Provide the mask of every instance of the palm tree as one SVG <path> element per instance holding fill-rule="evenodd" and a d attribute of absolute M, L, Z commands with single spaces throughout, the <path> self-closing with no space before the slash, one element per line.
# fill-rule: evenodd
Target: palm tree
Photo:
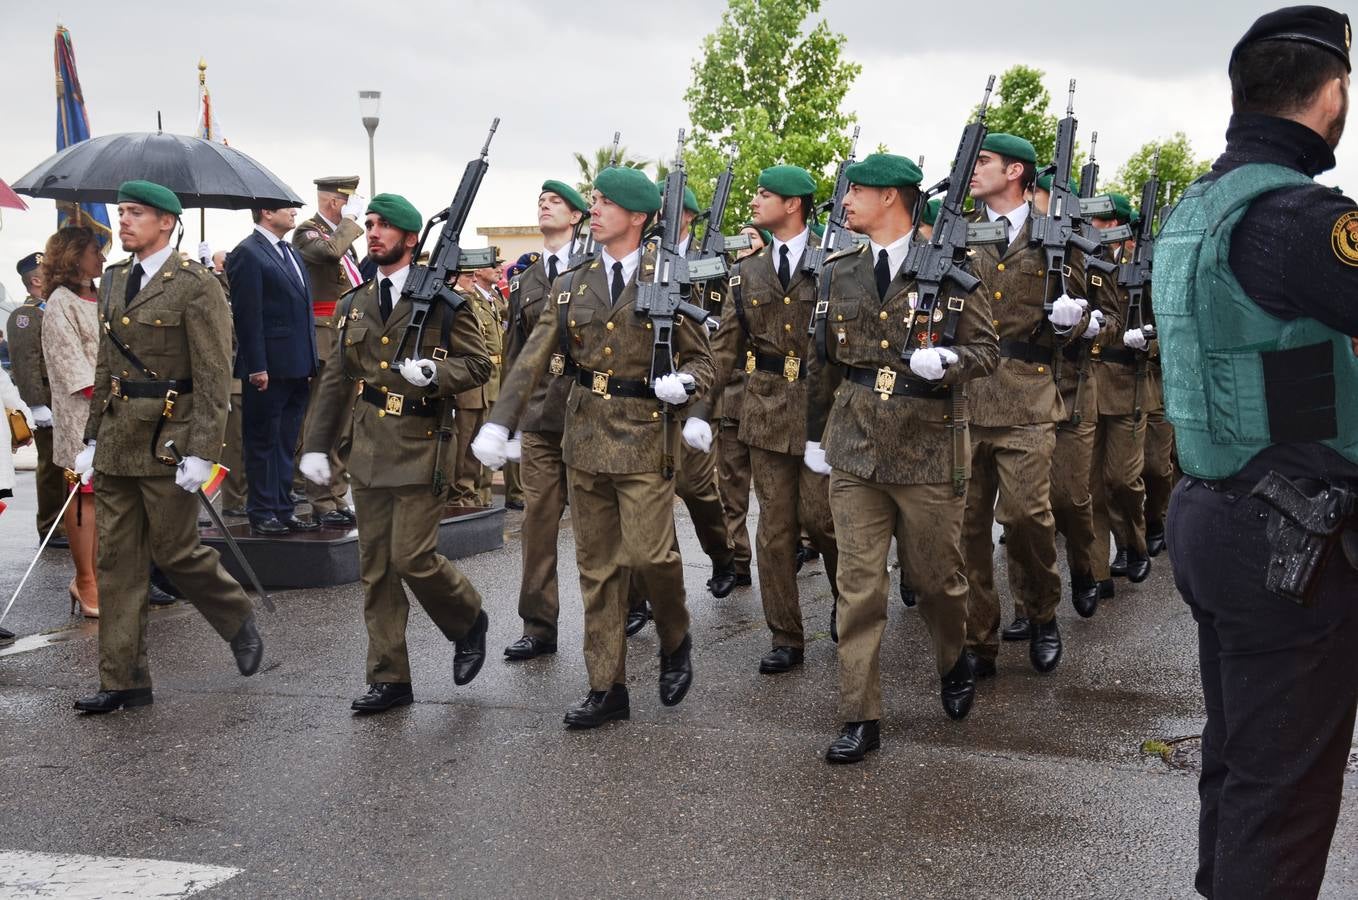
<path fill-rule="evenodd" d="M 611 146 L 602 146 L 595 151 L 592 160 L 578 152 L 573 154 L 578 167 L 581 180 L 577 185 L 577 189 L 587 196 L 592 189 L 593 182 L 598 173 L 609 166 L 613 150 Z M 647 160 L 629 156 L 626 148 L 620 146 L 617 151 L 616 165 L 627 168 L 643 169 L 647 164 Z"/>

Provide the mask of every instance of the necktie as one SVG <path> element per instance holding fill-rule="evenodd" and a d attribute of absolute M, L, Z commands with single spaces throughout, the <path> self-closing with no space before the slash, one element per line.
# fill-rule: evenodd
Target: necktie
<path fill-rule="evenodd" d="M 876 284 L 879 300 L 884 300 L 891 278 L 890 266 L 888 254 L 886 249 L 881 249 L 878 253 L 877 261 L 874 268 L 875 270 Z"/>
<path fill-rule="evenodd" d="M 276 247 L 282 258 L 284 268 L 293 279 L 295 283 L 301 286 L 298 273 L 289 254 L 286 242 L 280 240 L 276 243 Z"/>
<path fill-rule="evenodd" d="M 558 268 L 557 257 L 554 255 L 548 259 L 548 274 L 549 282 L 554 281 L 558 275 Z"/>
<path fill-rule="evenodd" d="M 130 274 L 126 285 L 125 296 L 125 307 L 131 304 L 131 303 L 141 288 L 144 274 L 144 268 L 140 263 L 136 263 L 133 268 Z"/>
<path fill-rule="evenodd" d="M 622 262 L 614 262 L 612 267 L 611 298 L 612 302 L 616 303 L 624 289 L 624 282 L 622 272 Z"/>
<path fill-rule="evenodd" d="M 780 260 L 778 268 L 778 276 L 783 289 L 786 290 L 790 282 L 790 268 L 788 254 L 788 248 L 785 243 L 780 249 Z"/>
<path fill-rule="evenodd" d="M 1012 238 L 1010 235 L 1011 223 L 1006 216 L 999 216 L 996 221 L 1003 224 L 1006 230 L 1006 239 L 1012 242 Z"/>
<path fill-rule="evenodd" d="M 393 309 L 392 288 L 392 281 L 388 278 L 383 278 L 380 283 L 380 313 L 383 323 L 386 323 Z"/>

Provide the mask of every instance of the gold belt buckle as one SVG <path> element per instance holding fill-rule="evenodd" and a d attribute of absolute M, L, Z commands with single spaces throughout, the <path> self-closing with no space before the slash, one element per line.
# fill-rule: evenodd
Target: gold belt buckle
<path fill-rule="evenodd" d="M 787 381 L 791 382 L 795 382 L 798 378 L 800 374 L 801 363 L 800 359 L 794 356 L 789 356 L 784 359 L 783 370 L 783 374 Z"/>
<path fill-rule="evenodd" d="M 111 392 L 113 397 L 122 397 L 121 377 L 115 376 L 111 376 Z"/>
<path fill-rule="evenodd" d="M 176 399 L 178 395 L 178 391 L 172 389 L 166 392 L 164 400 L 164 407 L 161 415 L 166 418 L 172 418 Z"/>
<path fill-rule="evenodd" d="M 385 410 L 388 415 L 401 416 L 403 413 L 405 399 L 403 394 L 388 392 L 385 399 Z"/>
<path fill-rule="evenodd" d="M 550 373 L 555 376 L 560 376 L 564 374 L 565 370 L 565 358 L 563 354 L 558 353 L 554 353 L 551 357 L 549 368 Z"/>
<path fill-rule="evenodd" d="M 747 351 L 747 357 L 744 370 L 747 374 L 752 374 L 756 369 L 756 358 L 753 353 Z"/>
<path fill-rule="evenodd" d="M 874 387 L 874 390 L 879 393 L 883 400 L 888 399 L 894 391 L 897 373 L 889 367 L 884 366 L 877 371 Z"/>
<path fill-rule="evenodd" d="M 594 370 L 592 378 L 592 384 L 591 389 L 594 394 L 601 396 L 608 396 L 608 375 Z"/>

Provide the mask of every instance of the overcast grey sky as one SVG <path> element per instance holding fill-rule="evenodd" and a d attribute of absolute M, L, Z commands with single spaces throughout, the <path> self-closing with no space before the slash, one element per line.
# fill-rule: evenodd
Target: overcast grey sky
<path fill-rule="evenodd" d="M 468 224 L 468 244 L 480 243 L 475 226 L 533 223 L 537 191 L 544 178 L 575 179 L 572 151 L 591 151 L 621 129 L 625 145 L 641 156 L 666 155 L 687 116 L 682 98 L 702 37 L 717 26 L 726 0 L 650 3 L 604 0 L 581 5 L 533 0 L 361 3 L 345 0 L 306 4 L 246 0 L 165 11 L 160 5 L 65 0 L 11 5 L 5 15 L 6 52 L 0 70 L 6 137 L 0 147 L 0 177 L 12 182 L 54 151 L 53 33 L 58 19 L 71 31 L 94 134 L 154 129 L 159 110 L 168 132 L 193 133 L 197 117 L 197 61 L 205 57 L 214 105 L 229 141 L 274 171 L 312 206 L 314 176 L 362 172 L 361 191 L 368 196 L 366 136 L 359 120 L 356 91 L 375 88 L 384 92 L 377 146 L 378 188 L 406 194 L 427 217 L 450 200 L 466 161 L 477 152 L 493 115 L 503 119 L 491 150 L 491 166 Z M 865 149 L 885 142 L 894 152 L 926 156 L 926 179 L 940 178 L 956 147 L 962 117 L 979 99 L 985 76 L 1020 62 L 1044 69 L 1056 107 L 1063 102 L 1065 81 L 1076 77 L 1081 141 L 1099 131 L 1099 160 L 1108 176 L 1144 141 L 1184 130 L 1202 158 L 1217 155 L 1230 109 L 1225 66 L 1232 44 L 1270 3 L 1201 4 L 1148 0 L 1135 4 L 1060 0 L 1023 8 L 990 0 L 922 5 L 825 0 L 821 15 L 847 36 L 846 54 L 864 67 L 845 103 L 858 115 Z M 4 211 L 0 239 L 0 282 L 15 292 L 14 261 L 43 243 L 56 222 L 52 201 L 30 200 L 31 212 Z M 249 215 L 245 212 L 208 212 L 208 235 L 218 249 L 228 249 L 250 231 Z M 1351 137 L 1327 182 L 1345 185 L 1353 171 Z M 185 247 L 197 245 L 197 213 L 189 213 Z M 1054 38 L 1046 23 L 1062 25 Z"/>

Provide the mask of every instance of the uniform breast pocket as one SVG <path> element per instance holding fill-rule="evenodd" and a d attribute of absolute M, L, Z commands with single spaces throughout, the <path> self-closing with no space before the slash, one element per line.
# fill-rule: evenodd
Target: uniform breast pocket
<path fill-rule="evenodd" d="M 161 355 L 177 352 L 184 346 L 185 342 L 182 334 L 183 314 L 181 310 L 140 310 L 135 315 L 135 320 L 148 348 L 152 354 Z"/>

